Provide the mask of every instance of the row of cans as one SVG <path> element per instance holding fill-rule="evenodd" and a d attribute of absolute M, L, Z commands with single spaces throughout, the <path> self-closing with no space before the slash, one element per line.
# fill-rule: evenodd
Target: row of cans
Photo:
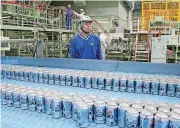
<path fill-rule="evenodd" d="M 121 74 L 109 72 L 103 72 L 95 71 L 97 72 L 76 70 L 64 69 L 56 69 L 33 67 L 22 66 L 12 65 L 3 65 L 1 68 L 1 75 L 2 79 L 5 78 L 9 79 L 27 81 L 39 83 L 43 83 L 53 85 L 70 86 L 84 88 L 90 88 L 104 90 L 113 91 L 117 91 L 133 93 L 141 93 L 148 94 L 165 96 L 169 96 L 174 97 L 172 96 L 180 97 L 180 78 L 169 76 L 160 77 L 160 76 L 155 77 L 146 76 L 142 76 L 130 74 Z"/>
<path fill-rule="evenodd" d="M 9 107 L 13 107 L 20 108 L 24 110 L 36 111 L 40 113 L 45 113 L 51 115 L 55 118 L 59 118 L 62 117 L 67 118 L 71 118 L 76 122 L 79 127 L 88 127 L 90 123 L 94 122 L 97 124 L 106 124 L 110 126 L 114 126 L 118 125 L 121 128 L 153 128 L 151 127 L 158 128 L 180 128 L 180 104 L 175 104 L 170 106 L 169 104 L 163 103 L 158 104 L 154 102 L 147 102 L 147 103 L 140 101 L 135 101 L 133 102 L 129 100 L 121 99 L 110 99 L 103 97 L 99 97 L 92 95 L 82 95 L 70 93 L 71 94 L 66 94 L 62 92 L 46 90 L 47 89 L 40 89 L 28 87 L 13 85 L 6 84 L 2 83 L 1 90 L 1 104 Z"/>

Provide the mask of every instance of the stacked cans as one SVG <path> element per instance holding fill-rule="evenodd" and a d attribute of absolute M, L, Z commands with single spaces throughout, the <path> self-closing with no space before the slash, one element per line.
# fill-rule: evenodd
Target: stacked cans
<path fill-rule="evenodd" d="M 145 74 L 139 75 L 128 73 L 130 74 L 124 73 L 117 73 L 107 72 L 78 70 L 62 69 L 48 68 L 36 67 L 32 67 L 13 65 L 1 65 L 1 79 L 7 78 L 8 79 L 17 80 L 28 81 L 37 83 L 41 83 L 53 85 L 69 86 L 76 87 L 85 88 L 89 89 L 89 88 L 102 90 L 113 91 L 117 91 L 133 93 L 140 93 L 156 95 L 167 96 L 173 97 L 172 96 L 180 97 L 180 78 L 178 78 L 174 76 L 156 76 Z"/>

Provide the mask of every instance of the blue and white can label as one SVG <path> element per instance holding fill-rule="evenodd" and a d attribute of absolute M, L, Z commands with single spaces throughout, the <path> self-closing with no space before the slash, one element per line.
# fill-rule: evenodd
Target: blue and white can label
<path fill-rule="evenodd" d="M 98 88 L 98 84 L 97 81 L 98 83 L 98 78 L 94 76 L 92 78 L 92 87 L 93 89 L 97 89 Z"/>
<path fill-rule="evenodd" d="M 66 86 L 66 75 L 65 74 L 61 74 L 60 77 L 60 85 L 62 86 Z"/>
<path fill-rule="evenodd" d="M 167 82 L 163 81 L 160 81 L 159 90 L 159 95 L 164 96 L 166 95 L 167 91 Z"/>
<path fill-rule="evenodd" d="M 58 118 L 62 117 L 62 106 L 61 99 L 53 99 L 52 106 L 52 112 L 53 118 Z"/>
<path fill-rule="evenodd" d="M 44 72 L 44 83 L 47 84 L 49 83 L 49 73 L 48 72 Z"/>
<path fill-rule="evenodd" d="M 110 102 L 107 104 L 106 111 L 106 124 L 110 126 L 114 126 L 118 124 L 117 123 L 118 111 L 117 106 L 115 102 Z"/>
<path fill-rule="evenodd" d="M 159 83 L 156 79 L 155 82 L 153 79 L 151 86 L 151 94 L 156 95 L 158 95 L 159 91 Z"/>
<path fill-rule="evenodd" d="M 113 82 L 112 78 L 105 78 L 106 82 L 105 80 L 105 89 L 109 91 L 112 91 L 113 89 Z"/>
<path fill-rule="evenodd" d="M 28 95 L 28 102 L 29 110 L 32 111 L 36 111 L 36 94 L 31 93 L 29 94 Z"/>
<path fill-rule="evenodd" d="M 74 75 L 72 77 L 72 86 L 74 87 L 78 87 L 79 85 L 78 86 L 79 81 L 78 80 L 78 76 Z"/>
<path fill-rule="evenodd" d="M 28 108 L 28 94 L 23 92 L 24 93 L 20 93 L 20 97 L 21 109 L 23 110 L 27 110 Z"/>
<path fill-rule="evenodd" d="M 6 97 L 7 105 L 8 107 L 12 107 L 13 105 L 13 91 L 11 90 L 7 90 L 6 93 Z"/>
<path fill-rule="evenodd" d="M 66 86 L 72 86 L 72 76 L 69 74 L 67 74 L 66 77 Z"/>
<path fill-rule="evenodd" d="M 78 79 L 78 86 L 81 88 L 85 88 L 84 77 L 85 76 L 79 76 Z"/>
<path fill-rule="evenodd" d="M 54 83 L 54 74 L 53 73 L 49 73 L 49 84 L 53 85 Z"/>
<path fill-rule="evenodd" d="M 100 77 L 98 79 L 98 89 L 100 90 L 104 90 L 105 89 L 104 82 L 104 78 Z"/>
<path fill-rule="evenodd" d="M 105 119 L 106 107 L 105 102 L 98 100 L 97 102 L 96 100 L 95 107 L 94 119 L 95 123 L 101 124 L 105 123 Z"/>
<path fill-rule="evenodd" d="M 143 83 L 143 93 L 146 94 L 150 94 L 151 90 L 150 87 L 151 83 L 150 80 L 144 80 Z"/>

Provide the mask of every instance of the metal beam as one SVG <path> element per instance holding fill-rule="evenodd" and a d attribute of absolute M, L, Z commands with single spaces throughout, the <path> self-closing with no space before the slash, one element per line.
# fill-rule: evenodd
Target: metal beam
<path fill-rule="evenodd" d="M 36 40 L 34 39 L 1 39 L 1 43 L 13 43 L 20 42 L 18 43 L 29 42 L 34 42 Z"/>

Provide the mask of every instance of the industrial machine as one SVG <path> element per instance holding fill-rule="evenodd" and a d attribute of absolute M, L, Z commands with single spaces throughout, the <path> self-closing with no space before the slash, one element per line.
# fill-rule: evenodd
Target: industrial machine
<path fill-rule="evenodd" d="M 124 38 L 124 34 L 122 33 L 110 33 L 110 42 L 107 48 L 107 59 L 122 60 L 126 60 L 130 61 L 132 58 L 133 44 L 130 40 L 129 38 Z"/>

